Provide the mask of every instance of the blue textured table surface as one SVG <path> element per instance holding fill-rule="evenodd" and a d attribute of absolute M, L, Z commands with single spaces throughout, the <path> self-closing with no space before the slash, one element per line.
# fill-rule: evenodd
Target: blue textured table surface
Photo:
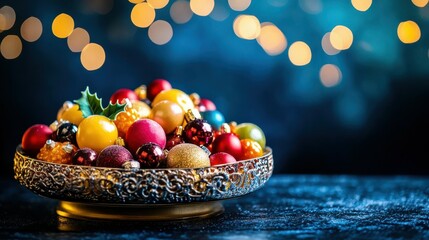
<path fill-rule="evenodd" d="M 169 222 L 121 222 L 72 220 L 58 217 L 55 212 L 57 201 L 36 195 L 12 180 L 1 181 L 0 204 L 0 239 L 49 239 L 53 238 L 70 239 L 143 239 L 147 238 L 160 239 L 280 239 L 289 238 L 312 239 L 316 238 L 391 239 L 429 239 L 429 177 L 397 176 L 393 177 L 335 176 L 305 175 L 274 175 L 262 189 L 243 197 L 224 201 L 225 211 L 223 215 L 209 219 Z"/>

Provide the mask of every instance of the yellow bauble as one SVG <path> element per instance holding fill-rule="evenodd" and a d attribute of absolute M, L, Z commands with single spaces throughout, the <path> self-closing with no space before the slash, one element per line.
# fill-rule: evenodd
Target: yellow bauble
<path fill-rule="evenodd" d="M 187 94 L 180 90 L 176 89 L 167 89 L 169 90 L 164 90 L 157 94 L 155 98 L 152 102 L 152 107 L 156 105 L 158 103 L 164 100 L 168 100 L 176 103 L 181 106 L 183 110 L 185 113 L 190 109 L 194 108 L 194 104 L 190 97 Z"/>
<path fill-rule="evenodd" d="M 70 108 L 67 108 L 61 111 L 61 109 L 57 116 L 57 120 L 60 121 L 68 121 L 78 126 L 84 118 L 82 113 L 79 109 L 79 107 L 77 104 L 73 104 Z"/>
<path fill-rule="evenodd" d="M 116 126 L 113 121 L 106 117 L 101 115 L 91 115 L 83 120 L 78 127 L 78 130 L 76 134 L 76 138 L 79 148 L 83 148 L 87 147 L 92 149 L 98 153 L 106 147 L 115 144 L 115 142 L 118 137 L 118 131 Z"/>
<path fill-rule="evenodd" d="M 168 168 L 197 168 L 210 167 L 210 160 L 208 155 L 203 149 L 196 145 L 188 143 L 183 143 L 175 146 L 169 151 L 166 163 Z"/>
<path fill-rule="evenodd" d="M 176 103 L 168 100 L 161 101 L 153 106 L 152 110 L 149 116 L 149 118 L 155 121 L 161 125 L 164 130 L 166 134 L 170 133 L 175 130 L 177 126 L 181 126 L 183 122 L 185 113 L 181 107 Z"/>
<path fill-rule="evenodd" d="M 135 109 L 139 115 L 140 118 L 147 118 L 149 115 L 151 111 L 151 107 L 147 104 L 144 102 L 137 100 L 132 100 L 131 103 L 131 108 Z"/>

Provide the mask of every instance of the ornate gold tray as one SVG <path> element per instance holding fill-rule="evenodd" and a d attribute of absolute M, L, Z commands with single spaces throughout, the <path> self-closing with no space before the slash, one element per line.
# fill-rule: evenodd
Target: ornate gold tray
<path fill-rule="evenodd" d="M 83 219 L 138 220 L 174 220 L 212 216 L 220 214 L 224 211 L 221 200 L 242 196 L 261 188 L 271 176 L 273 171 L 273 157 L 271 148 L 267 147 L 262 157 L 242 161 L 232 164 L 227 164 L 204 168 L 165 168 L 130 170 L 124 169 L 81 166 L 50 163 L 25 156 L 18 145 L 14 159 L 14 167 L 15 179 L 28 189 L 39 195 L 60 200 L 57 210 L 58 216 Z"/>

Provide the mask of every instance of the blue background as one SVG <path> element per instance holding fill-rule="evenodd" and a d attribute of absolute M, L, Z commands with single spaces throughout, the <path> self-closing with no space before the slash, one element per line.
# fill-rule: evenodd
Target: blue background
<path fill-rule="evenodd" d="M 167 79 L 174 87 L 189 93 L 197 92 L 202 97 L 213 100 L 228 121 L 255 123 L 263 129 L 267 138 L 267 145 L 273 148 L 276 173 L 429 174 L 429 169 L 425 167 L 428 159 L 428 140 L 429 61 L 428 57 L 429 39 L 429 6 L 419 9 L 409 1 L 375 1 L 367 12 L 356 11 L 349 1 L 322 0 L 311 3 L 320 3 L 321 11 L 315 15 L 305 12 L 302 7 L 304 1 L 272 0 L 254 1 L 245 12 L 236 12 L 229 9 L 227 1 L 216 1 L 217 7 L 222 6 L 228 10 L 228 17 L 220 22 L 208 17 L 193 16 L 187 24 L 176 24 L 169 17 L 169 8 L 173 1 L 165 8 L 157 11 L 157 19 L 167 20 L 173 26 L 174 36 L 168 44 L 161 46 L 153 44 L 148 37 L 147 30 L 135 27 L 128 18 L 133 5 L 127 1 L 115 1 L 112 10 L 106 14 L 100 14 L 85 7 L 90 1 L 1 1 L 0 7 L 7 4 L 16 10 L 17 19 L 13 28 L 0 34 L 0 40 L 8 34 L 19 34 L 20 23 L 32 15 L 42 20 L 44 29 L 41 38 L 33 43 L 23 42 L 23 53 L 15 60 L 0 59 L 2 92 L 0 100 L 3 120 L 1 127 L 1 158 L 2 176 L 11 176 L 14 151 L 26 129 L 34 123 L 49 124 L 54 121 L 58 110 L 64 101 L 77 99 L 86 86 L 103 98 L 105 104 L 115 90 L 124 87 L 133 89 L 157 78 Z M 255 40 L 251 41 L 240 39 L 233 33 L 232 22 L 241 13 L 256 15 L 261 22 L 272 22 L 282 30 L 288 42 L 305 41 L 312 50 L 312 61 L 306 66 L 298 67 L 291 64 L 286 51 L 277 56 L 268 56 Z M 91 72 L 85 70 L 80 63 L 80 55 L 69 50 L 65 39 L 58 39 L 51 32 L 51 21 L 63 11 L 75 19 L 75 27 L 82 27 L 89 32 L 92 41 L 104 46 L 107 60 L 101 69 Z M 354 42 L 350 49 L 333 56 L 326 55 L 320 45 L 324 34 L 339 24 L 349 27 L 354 32 Z M 417 43 L 406 45 L 399 41 L 396 32 L 399 22 L 413 20 L 419 24 L 423 36 Z M 341 69 L 343 78 L 338 86 L 326 88 L 319 81 L 320 67 L 327 63 L 335 64 Z"/>

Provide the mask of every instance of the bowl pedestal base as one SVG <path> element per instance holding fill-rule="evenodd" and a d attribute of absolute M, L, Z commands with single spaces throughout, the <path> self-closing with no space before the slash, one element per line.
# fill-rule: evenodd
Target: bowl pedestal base
<path fill-rule="evenodd" d="M 74 202 L 60 201 L 56 211 L 59 216 L 69 218 L 87 220 L 111 220 L 140 221 L 158 221 L 181 220 L 197 218 L 202 218 L 213 217 L 223 213 L 224 211 L 224 207 L 220 201 L 199 202 L 190 203 L 170 204 L 117 204 L 78 203 Z"/>

